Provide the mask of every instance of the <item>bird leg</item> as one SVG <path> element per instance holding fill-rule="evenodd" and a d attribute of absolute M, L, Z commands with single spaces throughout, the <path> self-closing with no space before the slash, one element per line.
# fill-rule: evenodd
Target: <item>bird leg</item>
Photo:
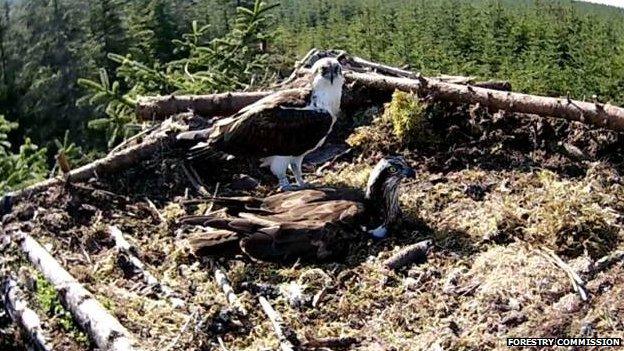
<path fill-rule="evenodd" d="M 284 175 L 283 177 L 279 178 L 278 177 L 279 190 L 282 191 L 289 191 L 294 189 L 293 185 L 289 182 L 288 178 Z"/>
<path fill-rule="evenodd" d="M 290 157 L 280 156 L 273 156 L 268 159 L 271 171 L 278 179 L 279 186 L 279 190 L 286 191 L 293 190 L 293 187 L 290 183 L 286 174 L 290 161 Z"/>
<path fill-rule="evenodd" d="M 299 187 L 304 188 L 309 186 L 309 184 L 304 181 L 302 174 L 302 164 L 304 156 L 298 156 L 300 157 L 292 158 L 289 164 L 291 170 L 295 177 L 296 182 Z"/>

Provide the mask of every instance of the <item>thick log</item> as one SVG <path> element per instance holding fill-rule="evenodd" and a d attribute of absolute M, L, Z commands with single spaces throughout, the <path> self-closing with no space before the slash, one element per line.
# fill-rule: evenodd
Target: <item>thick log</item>
<path fill-rule="evenodd" d="M 23 294 L 16 281 L 10 277 L 5 277 L 2 283 L 2 296 L 4 307 L 10 317 L 19 327 L 22 331 L 23 335 L 26 335 L 34 350 L 41 351 L 48 351 L 53 349 L 47 342 L 45 334 L 41 326 L 40 318 L 33 310 L 29 308 L 26 301 L 22 298 Z"/>
<path fill-rule="evenodd" d="M 162 120 L 172 115 L 189 111 L 193 111 L 199 115 L 206 117 L 219 115 L 226 116 L 236 113 L 242 108 L 259 100 L 274 92 L 270 90 L 253 92 L 238 92 L 218 94 L 145 97 L 139 100 L 136 110 L 137 117 L 141 120 Z M 458 84 L 470 84 L 474 86 L 505 91 L 511 91 L 511 84 L 506 81 L 488 81 L 478 82 L 471 77 L 449 76 L 451 81 Z M 344 108 L 348 108 L 361 105 L 361 100 L 367 100 L 368 97 L 361 94 L 349 95 L 344 95 L 342 104 Z M 310 73 L 309 69 L 301 68 L 293 72 L 293 77 L 282 83 L 279 87 L 284 88 L 301 86 L 301 84 L 295 81 L 296 77 L 306 76 Z M 397 69 L 393 71 L 390 66 L 380 65 L 378 66 L 388 68 L 380 71 L 395 73 L 400 78 L 418 77 L 416 73 Z M 439 78 L 443 81 L 447 78 Z"/>
<path fill-rule="evenodd" d="M 136 109 L 136 115 L 141 120 L 162 120 L 172 115 L 183 112 L 192 111 L 201 116 L 228 115 L 235 113 L 244 107 L 272 93 L 271 91 L 260 91 L 258 92 L 244 92 L 228 93 L 205 95 L 183 95 L 177 96 L 173 95 L 152 97 L 146 97 L 139 99 Z"/>
<path fill-rule="evenodd" d="M 624 131 L 624 109 L 616 106 L 606 104 L 585 102 L 564 98 L 545 97 L 526 94 L 500 91 L 472 86 L 448 83 L 426 78 L 412 79 L 386 76 L 375 74 L 367 74 L 352 72 L 346 72 L 347 81 L 385 95 L 391 94 L 394 90 L 398 90 L 417 93 L 422 96 L 431 95 L 438 100 L 460 103 L 477 104 L 492 110 L 504 110 L 511 113 L 533 114 L 545 117 L 555 117 L 585 123 L 618 131 Z"/>
<path fill-rule="evenodd" d="M 28 259 L 54 287 L 58 294 L 63 305 L 72 315 L 81 328 L 88 334 L 100 350 L 123 351 L 139 350 L 135 346 L 136 342 L 127 329 L 97 301 L 92 294 L 88 291 L 55 260 L 53 256 L 28 234 L 18 231 L 16 238 L 23 252 L 27 255 Z"/>

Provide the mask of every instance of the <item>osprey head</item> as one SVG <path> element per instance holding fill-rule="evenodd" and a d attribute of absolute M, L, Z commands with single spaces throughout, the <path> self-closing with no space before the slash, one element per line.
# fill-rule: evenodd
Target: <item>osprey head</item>
<path fill-rule="evenodd" d="M 371 172 L 368 181 L 366 189 L 366 197 L 368 200 L 377 196 L 385 197 L 391 194 L 383 194 L 386 189 L 385 185 L 395 185 L 405 178 L 415 178 L 415 172 L 412 168 L 408 166 L 404 158 L 399 156 L 394 157 L 386 157 L 380 160 Z"/>
<path fill-rule="evenodd" d="M 379 161 L 371 172 L 366 189 L 366 193 L 365 198 L 369 201 L 369 205 L 378 210 L 382 221 L 381 225 L 374 229 L 368 232 L 376 238 L 381 238 L 385 237 L 388 231 L 388 227 L 399 220 L 401 216 L 401 211 L 399 205 L 398 188 L 402 179 L 415 177 L 415 171 L 409 167 L 403 157 L 386 157 Z"/>
<path fill-rule="evenodd" d="M 314 85 L 316 86 L 323 81 L 327 82 L 331 85 L 337 84 L 341 86 L 344 82 L 344 79 L 341 64 L 334 58 L 328 57 L 317 60 L 312 67 L 312 71 L 314 75 Z"/>

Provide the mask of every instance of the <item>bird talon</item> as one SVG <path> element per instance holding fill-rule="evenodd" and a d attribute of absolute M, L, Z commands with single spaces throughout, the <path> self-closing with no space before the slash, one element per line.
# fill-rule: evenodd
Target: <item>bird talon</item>
<path fill-rule="evenodd" d="M 295 186 L 294 186 L 291 184 L 287 184 L 283 185 L 280 185 L 278 189 L 278 190 L 282 192 L 291 191 L 295 190 Z"/>

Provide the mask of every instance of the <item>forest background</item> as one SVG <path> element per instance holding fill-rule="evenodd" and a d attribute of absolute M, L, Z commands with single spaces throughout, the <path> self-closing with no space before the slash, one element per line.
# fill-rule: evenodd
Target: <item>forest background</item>
<path fill-rule="evenodd" d="M 134 110 L 137 98 L 143 95 L 201 93 L 259 89 L 287 74 L 296 59 L 313 47 L 340 49 L 377 61 L 418 71 L 426 75 L 447 74 L 509 80 L 516 91 L 552 96 L 565 96 L 588 100 L 595 99 L 624 106 L 624 9 L 580 2 L 535 0 L 409 0 L 284 0 L 265 3 L 258 0 L 0 0 L 0 193 L 55 175 L 54 156 L 61 150 L 75 166 L 100 156 L 147 125 L 136 120 Z"/>

